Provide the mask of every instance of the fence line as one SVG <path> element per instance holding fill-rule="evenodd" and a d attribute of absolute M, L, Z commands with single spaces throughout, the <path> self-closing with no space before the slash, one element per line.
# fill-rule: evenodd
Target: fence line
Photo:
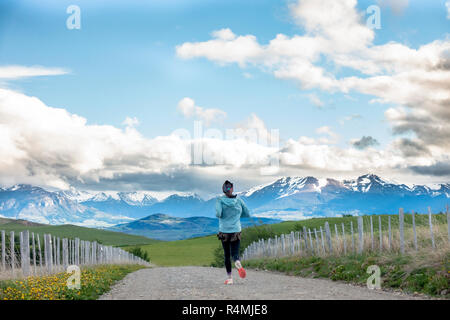
<path fill-rule="evenodd" d="M 43 248 L 42 248 L 39 234 L 31 233 L 27 230 L 23 231 L 19 233 L 19 243 L 16 242 L 16 235 L 14 231 L 10 232 L 9 239 L 7 239 L 5 231 L 1 229 L 1 267 L 0 278 L 6 278 L 25 277 L 33 275 L 44 275 L 65 271 L 69 265 L 75 264 L 79 266 L 84 266 L 104 264 L 134 264 L 149 265 L 148 262 L 120 248 L 102 245 L 96 242 L 85 241 L 78 238 L 73 239 L 61 238 L 47 234 L 43 234 Z M 9 240 L 9 249 L 6 248 Z"/>
<path fill-rule="evenodd" d="M 346 235 L 346 228 L 342 222 L 342 234 L 339 234 L 337 224 L 334 225 L 335 235 L 333 239 L 330 229 L 329 221 L 325 221 L 323 226 L 317 227 L 312 230 L 303 226 L 301 230 L 287 234 L 276 235 L 274 238 L 265 239 L 261 239 L 250 244 L 244 251 L 242 259 L 246 260 L 255 258 L 270 257 L 292 256 L 296 255 L 301 256 L 314 255 L 318 256 L 325 255 L 356 253 L 362 254 L 365 251 L 398 251 L 403 255 L 407 248 L 416 251 L 419 249 L 418 242 L 418 235 L 421 235 L 421 247 L 431 243 L 431 249 L 436 250 L 438 244 L 446 246 L 450 245 L 450 213 L 447 205 L 443 224 L 433 225 L 431 209 L 428 208 L 427 224 L 429 228 L 429 236 L 426 236 L 426 226 L 423 226 L 417 230 L 417 214 L 412 210 L 412 223 L 405 230 L 405 214 L 403 208 L 399 208 L 399 221 L 398 230 L 395 228 L 395 237 L 391 223 L 391 216 L 388 216 L 388 220 L 387 233 L 383 226 L 381 216 L 378 216 L 378 232 L 379 242 L 375 247 L 373 221 L 372 216 L 369 217 L 370 239 L 364 236 L 364 221 L 362 216 L 357 217 L 357 229 L 358 239 L 356 244 L 353 227 L 353 221 L 350 221 L 350 233 Z M 351 241 L 351 251 L 347 246 L 347 241 Z M 406 235 L 413 240 L 405 242 Z M 445 224 L 446 219 L 447 225 L 446 231 L 442 231 Z M 447 236 L 442 236 L 443 233 L 447 233 Z M 393 240 L 394 235 L 395 243 Z"/>

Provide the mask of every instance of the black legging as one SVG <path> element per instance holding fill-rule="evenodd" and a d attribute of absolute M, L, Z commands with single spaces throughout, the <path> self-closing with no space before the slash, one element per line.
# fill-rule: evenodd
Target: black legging
<path fill-rule="evenodd" d="M 232 271 L 231 261 L 231 257 L 232 257 L 234 261 L 239 260 L 240 239 L 232 242 L 228 241 L 222 241 L 222 245 L 224 250 L 225 265 L 227 273 L 230 274 Z"/>

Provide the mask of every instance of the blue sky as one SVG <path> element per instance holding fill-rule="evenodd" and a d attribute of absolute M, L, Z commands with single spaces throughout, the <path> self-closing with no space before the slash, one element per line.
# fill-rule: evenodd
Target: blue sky
<path fill-rule="evenodd" d="M 43 1 L 5 0 L 0 7 L 0 66 L 39 66 L 65 69 L 69 73 L 56 76 L 26 77 L 3 82 L 5 87 L 38 98 L 48 106 L 63 109 L 87 119 L 88 124 L 110 125 L 121 129 L 126 116 L 139 118 L 138 130 L 146 139 L 168 135 L 177 128 L 193 129 L 193 118 L 182 117 L 176 106 L 183 97 L 191 97 L 199 107 L 224 110 L 228 116 L 216 126 L 227 129 L 245 121 L 253 112 L 269 128 L 279 129 L 282 141 L 303 136 L 314 138 L 321 137 L 316 128 L 327 126 L 340 137 L 335 146 L 348 149 L 351 140 L 369 136 L 380 142 L 374 149 L 384 149 L 393 139 L 393 124 L 386 120 L 385 110 L 400 106 L 397 101 L 372 102 L 378 96 L 354 90 L 348 93 L 337 90 L 324 90 L 320 88 L 303 89 L 298 82 L 274 77 L 273 72 L 257 63 L 249 63 L 244 67 L 234 63 L 223 63 L 200 56 L 183 60 L 177 53 L 176 47 L 188 42 L 195 43 L 206 42 L 212 38 L 212 31 L 228 28 L 236 35 L 254 35 L 261 46 L 266 45 L 280 33 L 289 37 L 306 34 L 305 27 L 293 18 L 289 5 L 295 5 L 297 1 L 252 0 L 240 1 Z M 381 29 L 375 31 L 372 46 L 395 42 L 415 50 L 438 39 L 445 41 L 448 37 L 449 21 L 444 1 L 406 1 L 405 7 L 396 13 L 390 1 L 358 1 L 356 8 L 362 14 L 372 3 L 381 7 Z M 359 71 L 329 63 L 324 57 L 317 65 L 340 78 L 353 76 L 368 77 Z M 66 29 L 66 8 L 73 3 L 81 8 L 81 30 Z M 312 97 L 319 99 L 322 106 L 315 105 Z M 448 152 L 440 150 L 439 156 L 448 156 Z M 343 120 L 356 115 L 353 120 Z M 405 136 L 415 136 L 413 131 Z"/>

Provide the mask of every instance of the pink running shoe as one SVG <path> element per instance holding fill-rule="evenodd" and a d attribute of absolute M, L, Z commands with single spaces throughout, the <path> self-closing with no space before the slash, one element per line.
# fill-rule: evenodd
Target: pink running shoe
<path fill-rule="evenodd" d="M 239 260 L 235 262 L 235 265 L 238 270 L 239 275 L 241 278 L 245 278 L 246 276 L 246 272 L 244 268 L 242 266 Z"/>
<path fill-rule="evenodd" d="M 227 285 L 232 285 L 233 284 L 233 280 L 231 278 L 226 280 L 225 280 L 224 284 Z"/>

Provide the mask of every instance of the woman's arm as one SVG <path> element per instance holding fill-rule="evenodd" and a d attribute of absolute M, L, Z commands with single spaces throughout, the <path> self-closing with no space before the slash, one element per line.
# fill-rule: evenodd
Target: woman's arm
<path fill-rule="evenodd" d="M 250 214 L 248 209 L 244 202 L 241 198 L 239 198 L 241 205 L 242 209 L 241 218 L 250 217 Z"/>
<path fill-rule="evenodd" d="M 219 198 L 218 200 L 217 198 L 216 203 L 216 216 L 217 218 L 221 218 L 222 216 L 222 205 Z"/>

